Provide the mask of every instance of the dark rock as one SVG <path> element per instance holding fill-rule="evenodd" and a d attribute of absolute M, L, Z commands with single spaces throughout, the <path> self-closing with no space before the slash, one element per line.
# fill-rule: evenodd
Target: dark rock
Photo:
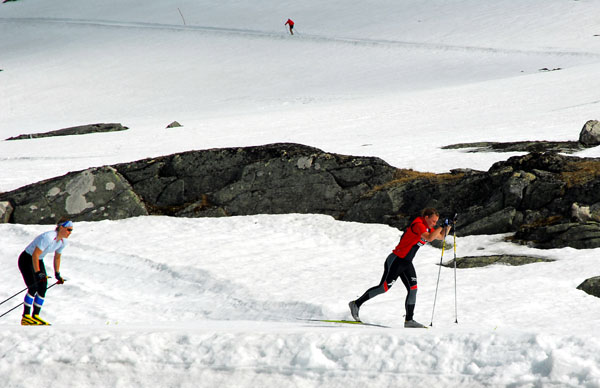
<path fill-rule="evenodd" d="M 492 255 L 488 256 L 471 256 L 456 258 L 456 268 L 472 268 L 483 267 L 495 264 L 500 264 L 514 266 L 519 266 L 533 263 L 546 262 L 551 262 L 555 260 L 538 257 L 511 255 Z M 441 265 L 446 267 L 454 267 L 454 259 Z"/>
<path fill-rule="evenodd" d="M 540 153 L 535 152 L 522 156 L 514 156 L 505 161 L 501 161 L 493 164 L 489 171 L 491 173 L 497 172 L 499 170 L 509 168 L 513 171 L 519 171 L 519 170 L 532 172 L 535 170 L 544 172 L 559 173 L 565 170 L 569 161 L 577 160 L 579 158 L 567 157 L 554 152 Z"/>
<path fill-rule="evenodd" d="M 586 148 L 586 144 L 576 141 L 519 141 L 517 142 L 484 142 L 462 143 L 454 144 L 442 147 L 442 149 L 469 149 L 466 151 L 472 153 L 483 152 L 525 152 L 529 153 L 534 152 L 551 152 L 572 153 L 580 151 Z"/>
<path fill-rule="evenodd" d="M 167 126 L 166 128 L 173 128 L 182 127 L 182 125 L 176 121 L 174 121 L 168 125 Z"/>
<path fill-rule="evenodd" d="M 515 229 L 515 225 L 520 225 L 523 218 L 522 214 L 514 208 L 506 208 L 485 217 L 482 217 L 476 221 L 459 229 L 461 235 L 471 235 L 490 234 L 505 233 L 513 231 Z"/>
<path fill-rule="evenodd" d="M 78 135 L 94 133 L 121 131 L 129 129 L 118 123 L 111 123 L 109 124 L 94 124 L 72 127 L 48 132 L 20 135 L 15 137 L 11 137 L 5 140 L 17 140 L 38 138 L 58 136 Z"/>
<path fill-rule="evenodd" d="M 593 296 L 598 297 L 600 298 L 600 276 L 597 277 L 589 278 L 579 285 L 577 288 Z"/>
<path fill-rule="evenodd" d="M 294 144 L 274 144 L 258 147 L 219 149 L 189 152 L 114 166 L 118 171 L 130 181 L 135 192 L 139 194 L 153 213 L 172 215 L 204 216 L 208 214 L 235 215 L 268 213 L 277 214 L 297 212 L 329 214 L 339 218 L 361 194 L 391 179 L 395 169 L 378 158 L 353 157 L 326 153 L 318 149 Z"/>
<path fill-rule="evenodd" d="M 517 207 L 521 205 L 523 199 L 526 195 L 526 191 L 532 183 L 536 181 L 537 178 L 535 174 L 519 170 L 520 171 L 513 172 L 504 183 L 503 186 L 504 200 L 503 205 L 510 207 Z"/>
<path fill-rule="evenodd" d="M 537 248 L 547 249 L 558 248 L 568 246 L 579 249 L 587 249 L 600 247 L 600 223 L 591 221 L 583 223 L 558 223 L 538 226 L 534 225 L 524 225 L 515 233 L 514 240 L 521 243 Z"/>

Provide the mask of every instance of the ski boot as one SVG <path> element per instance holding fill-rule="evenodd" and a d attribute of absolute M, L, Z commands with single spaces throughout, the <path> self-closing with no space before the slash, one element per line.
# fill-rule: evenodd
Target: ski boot
<path fill-rule="evenodd" d="M 404 326 L 406 328 L 427 328 L 426 326 L 416 321 L 412 320 L 407 320 L 409 321 L 405 321 Z"/>
<path fill-rule="evenodd" d="M 351 314 L 354 320 L 358 322 L 362 322 L 361 321 L 359 317 L 359 308 L 356 304 L 356 301 L 351 301 L 350 303 L 349 301 L 349 306 Z"/>
<path fill-rule="evenodd" d="M 49 325 L 51 324 L 41 318 L 40 316 L 36 314 L 31 317 L 34 322 L 35 320 L 36 324 L 37 325 Z"/>
<path fill-rule="evenodd" d="M 38 323 L 28 314 L 24 314 L 22 317 L 21 321 L 21 325 L 25 326 L 28 325 L 38 325 Z"/>

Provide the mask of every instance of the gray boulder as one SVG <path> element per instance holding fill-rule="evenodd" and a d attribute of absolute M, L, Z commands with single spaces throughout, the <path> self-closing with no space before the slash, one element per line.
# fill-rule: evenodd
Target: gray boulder
<path fill-rule="evenodd" d="M 147 215 L 148 213 L 136 194 L 131 189 L 129 183 L 121 177 L 113 167 L 101 167 L 67 174 L 61 177 L 51 179 L 27 186 L 10 193 L 10 202 L 14 208 L 11 219 L 13 223 L 32 224 L 52 224 L 64 215 L 76 221 L 94 221 L 106 219 L 119 219 L 132 216 Z"/>
<path fill-rule="evenodd" d="M 587 279 L 576 288 L 579 289 L 587 293 L 596 297 L 600 298 L 600 276 L 599 276 Z"/>
<path fill-rule="evenodd" d="M 571 208 L 572 212 L 572 218 L 577 221 L 580 222 L 586 222 L 592 219 L 592 216 L 591 211 L 589 206 L 584 206 L 574 202 Z"/>
<path fill-rule="evenodd" d="M 579 137 L 579 142 L 587 146 L 595 146 L 600 144 L 600 122 L 596 120 L 589 120 L 584 126 L 581 131 Z"/>
<path fill-rule="evenodd" d="M 12 204 L 8 201 L 1 201 L 0 204 L 0 223 L 8 223 L 12 214 L 13 210 Z"/>

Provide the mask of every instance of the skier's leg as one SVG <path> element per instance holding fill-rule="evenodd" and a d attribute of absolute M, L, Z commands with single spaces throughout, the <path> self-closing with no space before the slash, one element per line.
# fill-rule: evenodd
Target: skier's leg
<path fill-rule="evenodd" d="M 406 315 L 405 320 L 409 321 L 413 320 L 413 316 L 416 303 L 417 291 L 418 291 L 416 271 L 412 262 L 408 262 L 408 265 L 403 269 L 399 276 L 407 290 L 407 295 L 405 301 L 405 305 Z"/>
<path fill-rule="evenodd" d="M 21 273 L 28 290 L 25 296 L 24 301 L 24 308 L 23 315 L 29 315 L 31 311 L 31 307 L 33 303 L 34 297 L 37 291 L 36 282 L 33 266 L 32 260 L 32 256 L 23 251 L 19 257 L 18 263 L 19 269 Z"/>
<path fill-rule="evenodd" d="M 35 295 L 33 309 L 33 315 L 39 315 L 44 302 L 47 288 L 47 280 L 39 281 L 38 279 L 37 287 L 37 291 Z M 47 275 L 45 266 L 40 259 L 40 271 L 45 275 Z"/>
<path fill-rule="evenodd" d="M 399 261 L 402 260 L 392 253 L 387 258 L 384 264 L 384 272 L 380 282 L 377 286 L 372 287 L 365 292 L 360 298 L 356 300 L 356 305 L 360 308 L 361 305 L 368 300 L 380 294 L 387 292 L 390 289 L 397 278 L 397 269 Z"/>

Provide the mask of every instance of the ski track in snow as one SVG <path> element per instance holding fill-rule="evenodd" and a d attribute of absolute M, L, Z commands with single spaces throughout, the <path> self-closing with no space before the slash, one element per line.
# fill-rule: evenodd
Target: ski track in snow
<path fill-rule="evenodd" d="M 398 47 L 442 51 L 454 51 L 478 53 L 487 53 L 532 55 L 584 57 L 594 59 L 600 59 L 600 54 L 596 53 L 580 51 L 548 50 L 528 50 L 471 46 L 421 42 L 416 42 L 381 39 L 372 39 L 326 36 L 300 33 L 296 33 L 292 39 L 307 41 L 342 43 L 354 45 Z M 118 28 L 181 31 L 196 31 L 273 39 L 291 39 L 285 33 L 256 30 L 203 26 L 134 22 L 128 22 L 104 20 L 58 18 L 0 18 L 0 22 L 9 23 L 50 24 L 75 25 Z"/>

